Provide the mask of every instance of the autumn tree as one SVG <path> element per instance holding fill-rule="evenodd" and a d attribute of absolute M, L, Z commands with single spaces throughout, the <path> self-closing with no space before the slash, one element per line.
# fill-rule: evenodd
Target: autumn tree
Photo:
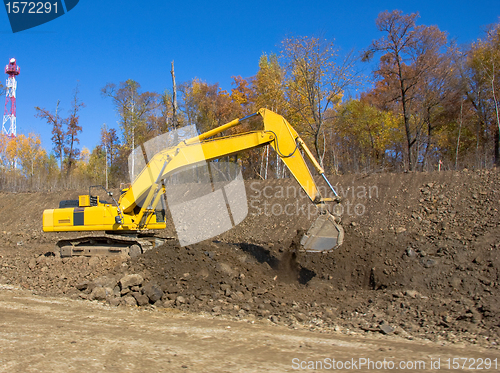
<path fill-rule="evenodd" d="M 59 106 L 60 102 L 58 99 L 56 106 L 55 112 L 53 113 L 48 110 L 44 108 L 36 107 L 35 108 L 37 112 L 35 116 L 42 119 L 46 120 L 48 124 L 52 126 L 52 137 L 53 149 L 55 156 L 59 158 L 59 163 L 61 172 L 62 172 L 64 155 L 65 141 L 66 139 L 64 127 L 66 121 L 60 117 L 59 112 Z"/>
<path fill-rule="evenodd" d="M 76 145 L 79 144 L 79 134 L 82 130 L 79 121 L 79 112 L 85 105 L 79 98 L 79 88 L 78 84 L 74 91 L 71 110 L 67 119 L 60 116 L 59 108 L 60 100 L 57 101 L 56 108 L 54 113 L 44 108 L 35 107 L 37 112 L 35 116 L 45 120 L 48 124 L 52 126 L 52 140 L 54 153 L 59 159 L 61 174 L 64 167 L 68 176 L 69 176 L 79 155 L 79 150 Z"/>
<path fill-rule="evenodd" d="M 288 107 L 288 103 L 285 94 L 285 69 L 280 65 L 278 55 L 272 54 L 270 56 L 264 55 L 261 56 L 259 62 L 259 69 L 256 75 L 252 80 L 252 88 L 254 92 L 256 106 L 259 108 L 263 107 L 280 114 L 286 114 Z"/>
<path fill-rule="evenodd" d="M 442 153 L 439 148 L 436 136 L 441 127 L 446 126 L 455 121 L 458 115 L 458 109 L 456 103 L 461 101 L 463 94 L 460 86 L 459 77 L 454 67 L 453 59 L 454 49 L 450 48 L 444 52 L 439 51 L 444 46 L 445 41 L 438 37 L 429 37 L 428 40 L 432 45 L 424 45 L 425 55 L 422 57 L 429 61 L 427 68 L 422 72 L 420 80 L 416 87 L 419 92 L 416 96 L 415 108 L 417 124 L 422 126 L 422 136 L 416 136 L 419 141 L 420 157 L 421 165 L 423 170 L 431 168 L 431 161 L 436 164 L 442 159 Z"/>
<path fill-rule="evenodd" d="M 23 134 L 16 137 L 14 141 L 17 142 L 17 154 L 20 165 L 22 168 L 23 172 L 31 181 L 37 171 L 39 171 L 39 167 L 43 167 L 43 162 L 46 156 L 46 153 L 41 144 L 40 136 L 30 133 L 27 137 Z"/>
<path fill-rule="evenodd" d="M 82 131 L 79 121 L 79 113 L 81 108 L 85 107 L 85 103 L 81 102 L 78 96 L 79 92 L 79 87 L 77 86 L 74 91 L 74 94 L 72 102 L 72 106 L 69 117 L 66 119 L 67 127 L 65 135 L 65 145 L 64 150 L 66 158 L 66 165 L 67 175 L 69 176 L 76 161 L 77 161 L 80 151 L 76 146 L 79 142 L 78 134 Z"/>
<path fill-rule="evenodd" d="M 209 84 L 198 79 L 195 79 L 181 85 L 180 89 L 183 95 L 183 106 L 185 114 L 189 123 L 196 124 L 198 131 L 201 133 L 221 125 L 233 119 L 238 111 L 238 104 L 233 101 L 229 93 L 221 88 L 218 83 L 213 84 Z"/>
<path fill-rule="evenodd" d="M 371 46 L 364 52 L 363 60 L 367 61 L 377 52 L 383 52 L 380 62 L 379 67 L 375 72 L 376 77 L 383 80 L 388 87 L 387 92 L 390 96 L 390 100 L 400 104 L 407 146 L 407 162 L 409 170 L 414 170 L 417 157 L 413 150 L 418 141 L 421 128 L 412 122 L 412 103 L 415 99 L 418 91 L 416 86 L 423 81 L 424 75 L 430 73 L 439 61 L 436 57 L 440 50 L 446 43 L 446 35 L 434 26 L 416 26 L 417 13 L 406 15 L 397 9 L 391 12 L 386 11 L 379 14 L 376 23 L 378 30 L 384 33 L 382 37 L 372 42 Z"/>
<path fill-rule="evenodd" d="M 325 125 L 334 118 L 327 117 L 330 109 L 340 104 L 346 88 L 354 82 L 353 68 L 354 60 L 350 54 L 343 58 L 339 57 L 338 49 L 332 41 L 314 37 L 293 37 L 282 40 L 281 58 L 285 74 L 286 97 L 290 107 L 289 118 L 294 122 L 294 117 L 302 126 L 298 127 L 311 138 L 317 156 L 322 164 L 325 153 Z"/>
<path fill-rule="evenodd" d="M 158 105 L 159 94 L 152 92 L 140 92 L 140 84 L 132 79 L 117 84 L 109 83 L 101 89 L 102 96 L 110 97 L 120 118 L 120 124 L 122 131 L 124 145 L 131 151 L 139 144 L 142 144 L 150 138 L 147 129 L 147 121 Z"/>
<path fill-rule="evenodd" d="M 339 109 L 333 138 L 335 145 L 339 150 L 338 161 L 343 171 L 352 170 L 357 172 L 362 171 L 371 171 L 379 169 L 394 169 L 395 164 L 399 162 L 398 155 L 401 151 L 397 148 L 402 139 L 397 116 L 391 112 L 380 110 L 362 99 L 358 100 L 351 99 L 341 105 Z"/>
<path fill-rule="evenodd" d="M 250 81 L 239 76 L 232 76 L 233 81 L 232 84 L 235 87 L 231 89 L 230 99 L 236 104 L 239 105 L 239 113 L 235 113 L 238 117 L 245 116 L 252 113 L 256 111 L 254 99 L 255 93 L 252 88 Z"/>
<path fill-rule="evenodd" d="M 0 185 L 5 190 L 19 191 L 34 190 L 38 190 L 46 187 L 46 182 L 50 172 L 52 177 L 53 175 L 49 158 L 41 144 L 40 136 L 32 133 L 27 135 L 21 134 L 12 138 L 5 135 L 0 135 Z"/>
<path fill-rule="evenodd" d="M 500 166 L 500 111 L 499 107 L 500 95 L 500 23 L 489 28 L 484 39 L 479 40 L 472 45 L 467 57 L 468 74 L 466 76 L 467 96 L 473 106 L 476 110 L 478 118 L 478 131 L 489 135 L 493 139 L 494 145 L 494 163 Z"/>
<path fill-rule="evenodd" d="M 97 145 L 92 151 L 89 156 L 88 161 L 85 166 L 85 174 L 88 180 L 92 180 L 93 183 L 99 185 L 105 185 L 106 175 L 106 156 L 105 151 L 101 145 Z"/>
<path fill-rule="evenodd" d="M 0 165 L 3 170 L 12 170 L 16 167 L 17 153 L 17 145 L 16 141 L 12 142 L 12 138 L 0 132 Z"/>
<path fill-rule="evenodd" d="M 109 178 L 112 182 L 112 185 L 116 180 L 117 168 L 116 161 L 118 157 L 119 153 L 120 146 L 118 137 L 116 133 L 116 129 L 112 128 L 107 128 L 105 124 L 101 128 L 101 137 L 100 146 L 104 152 L 105 158 L 105 168 L 107 169 L 106 177 L 109 173 Z M 107 181 L 106 186 L 107 188 L 108 183 Z"/>

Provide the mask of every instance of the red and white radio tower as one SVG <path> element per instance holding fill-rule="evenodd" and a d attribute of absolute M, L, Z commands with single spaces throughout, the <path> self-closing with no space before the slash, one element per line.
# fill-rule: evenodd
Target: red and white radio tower
<path fill-rule="evenodd" d="M 8 65 L 5 68 L 5 73 L 9 76 L 6 83 L 6 89 L 7 87 L 6 96 L 5 107 L 4 112 L 2 129 L 2 133 L 12 138 L 16 137 L 16 91 L 17 85 L 16 76 L 20 74 L 20 67 L 16 63 L 16 58 L 11 58 Z M 5 125 L 10 119 L 10 126 L 7 131 Z M 9 106 L 9 101 L 10 103 L 10 109 Z"/>

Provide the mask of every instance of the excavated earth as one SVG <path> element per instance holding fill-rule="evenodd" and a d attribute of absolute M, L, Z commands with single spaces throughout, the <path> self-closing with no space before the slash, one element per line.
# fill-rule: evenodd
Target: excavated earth
<path fill-rule="evenodd" d="M 498 350 L 500 341 L 500 172 L 495 170 L 453 172 L 357 175 L 329 177 L 343 200 L 342 208 L 335 211 L 341 215 L 345 234 L 344 244 L 334 252 L 326 254 L 298 252 L 300 236 L 316 217 L 311 205 L 293 180 L 247 181 L 248 215 L 242 223 L 218 237 L 181 248 L 176 239 L 134 258 L 125 257 L 59 258 L 54 243 L 72 235 L 41 232 L 41 218 L 43 209 L 57 207 L 59 200 L 77 198 L 78 191 L 43 193 L 0 193 L 1 218 L 0 223 L 0 283 L 22 287 L 40 295 L 69 297 L 105 303 L 115 307 L 140 307 L 176 309 L 185 312 L 245 320 L 268 320 L 275 324 L 328 332 L 384 335 L 388 334 L 407 339 L 423 339 L 445 343 L 468 343 Z M 176 236 L 172 226 L 159 234 L 165 237 Z"/>

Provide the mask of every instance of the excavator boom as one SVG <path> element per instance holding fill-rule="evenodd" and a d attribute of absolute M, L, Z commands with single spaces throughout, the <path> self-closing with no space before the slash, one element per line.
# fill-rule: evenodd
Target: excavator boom
<path fill-rule="evenodd" d="M 236 119 L 224 125 L 160 150 L 145 161 L 146 166 L 142 169 L 128 189 L 123 190 L 119 200 L 113 204 L 100 202 L 91 196 L 81 196 L 77 204 L 44 211 L 43 220 L 43 231 L 105 231 L 115 233 L 142 233 L 149 230 L 165 228 L 165 206 L 158 207 L 165 192 L 164 180 L 174 173 L 191 166 L 266 145 L 271 145 L 278 154 L 293 176 L 312 202 L 318 206 L 319 216 L 302 240 L 304 250 L 312 252 L 327 252 L 339 247 L 343 239 L 343 230 L 334 216 L 329 213 L 326 204 L 330 202 L 339 203 L 338 198 L 323 198 L 305 161 L 304 156 L 310 161 L 317 173 L 325 179 L 333 194 L 337 196 L 336 192 L 326 178 L 324 171 L 293 127 L 281 116 L 266 109 L 260 109 L 256 114 L 240 119 Z M 264 129 L 237 134 L 214 137 L 250 118 L 259 115 L 263 118 Z M 144 146 L 139 152 L 147 158 Z"/>

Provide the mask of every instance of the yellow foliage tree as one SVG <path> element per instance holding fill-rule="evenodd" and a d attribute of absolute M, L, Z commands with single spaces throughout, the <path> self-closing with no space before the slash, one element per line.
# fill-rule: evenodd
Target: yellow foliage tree
<path fill-rule="evenodd" d="M 334 119 L 328 116 L 341 102 L 345 89 L 354 82 L 353 67 L 354 60 L 350 54 L 343 58 L 339 58 L 338 49 L 332 41 L 307 36 L 305 37 L 294 37 L 284 39 L 282 43 L 281 58 L 284 63 L 286 94 L 290 107 L 288 117 L 303 134 L 312 141 L 317 156 L 322 164 L 326 151 L 325 127 Z"/>
<path fill-rule="evenodd" d="M 371 170 L 378 168 L 384 168 L 390 166 L 396 160 L 399 149 L 404 142 L 404 134 L 399 130 L 402 121 L 402 117 L 388 111 L 382 111 L 367 103 L 360 100 L 349 100 L 340 108 L 335 128 L 335 133 L 337 138 L 338 146 L 347 157 L 341 157 L 341 162 L 345 168 Z"/>

